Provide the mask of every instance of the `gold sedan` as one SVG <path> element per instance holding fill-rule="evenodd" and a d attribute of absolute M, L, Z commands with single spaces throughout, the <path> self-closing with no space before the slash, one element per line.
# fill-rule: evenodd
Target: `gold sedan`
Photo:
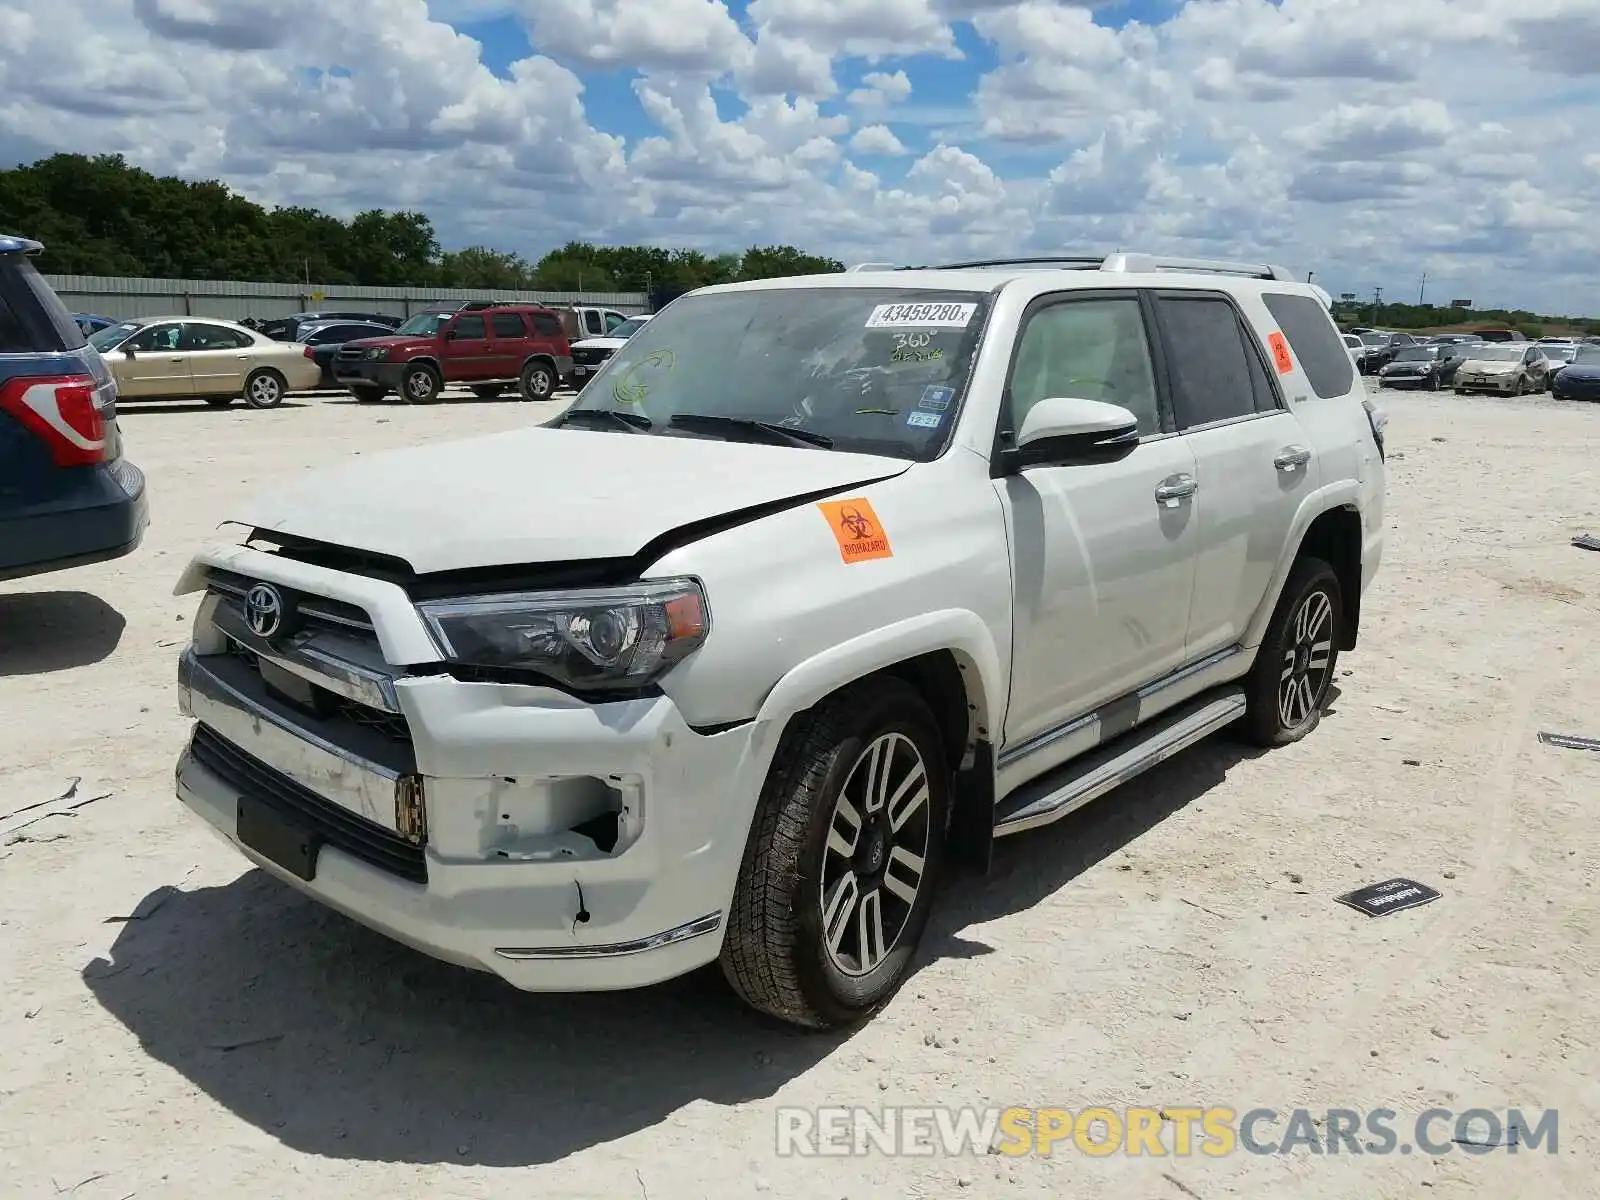
<path fill-rule="evenodd" d="M 279 406 L 287 392 L 315 388 L 322 375 L 309 346 L 275 341 L 233 322 L 209 318 L 161 317 L 135 319 L 104 328 L 88 339 L 105 360 L 115 378 L 120 397 L 129 400 L 166 399 L 201 399 L 215 407 L 225 407 L 241 396 L 250 408 L 265 409 Z"/>

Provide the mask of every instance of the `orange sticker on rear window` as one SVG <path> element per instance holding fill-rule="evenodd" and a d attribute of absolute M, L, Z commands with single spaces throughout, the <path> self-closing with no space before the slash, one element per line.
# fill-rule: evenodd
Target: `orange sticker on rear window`
<path fill-rule="evenodd" d="M 1268 339 L 1277 371 L 1281 374 L 1286 374 L 1294 371 L 1294 364 L 1287 341 L 1281 332 L 1273 332 Z"/>
<path fill-rule="evenodd" d="M 892 548 L 870 503 L 864 497 L 838 501 L 821 503 L 817 506 L 826 519 L 839 547 L 843 561 L 848 565 L 870 560 L 893 557 Z"/>

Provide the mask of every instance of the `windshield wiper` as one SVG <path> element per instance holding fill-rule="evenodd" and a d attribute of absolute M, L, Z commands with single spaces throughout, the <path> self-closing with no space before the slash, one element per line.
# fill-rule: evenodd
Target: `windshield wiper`
<path fill-rule="evenodd" d="M 570 408 L 560 419 L 560 424 L 566 424 L 576 419 L 593 419 L 601 423 L 618 426 L 632 432 L 646 432 L 654 426 L 652 420 L 643 414 L 621 411 L 613 409 L 592 409 Z"/>
<path fill-rule="evenodd" d="M 710 431 L 741 431 L 755 433 L 768 444 L 794 445 L 831 450 L 834 444 L 833 439 L 821 434 L 753 418 L 710 414 L 680 413 L 670 418 L 669 427 L 690 427 L 699 426 Z"/>

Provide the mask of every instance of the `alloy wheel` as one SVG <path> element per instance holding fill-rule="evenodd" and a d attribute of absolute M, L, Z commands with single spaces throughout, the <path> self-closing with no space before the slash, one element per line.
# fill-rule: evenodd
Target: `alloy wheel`
<path fill-rule="evenodd" d="M 1290 638 L 1285 650 L 1278 692 L 1279 721 L 1284 729 L 1295 729 L 1307 720 L 1321 700 L 1328 682 L 1333 640 L 1333 605 L 1327 593 L 1315 589 L 1304 598 L 1289 626 Z"/>
<path fill-rule="evenodd" d="M 922 887 L 930 844 L 930 791 L 927 767 L 914 741 L 901 733 L 886 733 L 873 740 L 861 753 L 849 773 L 835 803 L 824 852 L 819 893 L 824 946 L 831 964 L 845 976 L 862 977 L 878 967 L 896 946 L 905 931 Z"/>
<path fill-rule="evenodd" d="M 250 382 L 250 399 L 258 407 L 270 407 L 276 404 L 281 397 L 281 390 L 275 377 L 263 373 Z"/>

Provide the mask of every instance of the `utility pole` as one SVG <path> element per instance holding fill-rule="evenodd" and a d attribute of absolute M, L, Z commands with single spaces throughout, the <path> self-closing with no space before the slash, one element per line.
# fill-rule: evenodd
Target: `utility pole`
<path fill-rule="evenodd" d="M 1378 323 L 1379 311 L 1381 306 L 1382 288 L 1374 286 L 1374 295 L 1373 308 L 1371 322 L 1375 327 Z"/>
<path fill-rule="evenodd" d="M 1428 277 L 1426 271 L 1422 275 L 1419 290 L 1419 297 L 1418 304 L 1420 308 L 1424 303 L 1426 285 Z"/>

